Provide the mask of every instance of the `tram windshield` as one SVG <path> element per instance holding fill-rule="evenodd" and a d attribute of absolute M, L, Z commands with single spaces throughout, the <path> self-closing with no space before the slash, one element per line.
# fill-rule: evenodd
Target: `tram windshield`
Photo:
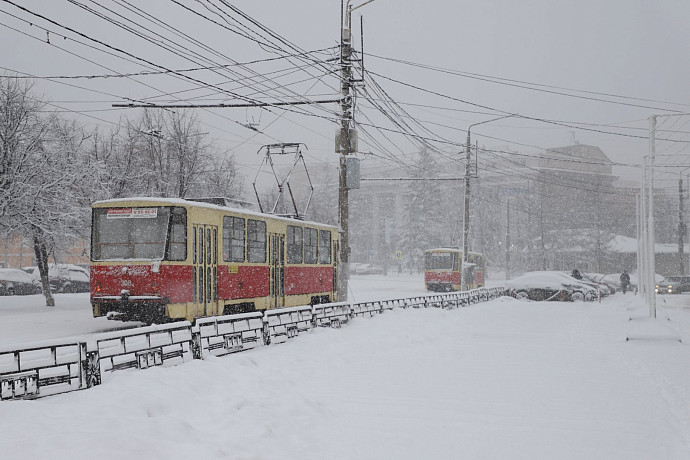
<path fill-rule="evenodd" d="M 458 254 L 450 252 L 426 252 L 426 270 L 450 270 L 457 269 Z"/>
<path fill-rule="evenodd" d="M 185 246 L 186 234 L 186 210 L 182 208 L 172 208 L 172 219 L 170 207 L 141 207 L 139 208 L 94 208 L 93 213 L 92 246 L 92 260 L 147 259 L 160 260 L 165 259 L 182 260 L 186 255 Z M 166 246 L 169 251 L 166 258 Z M 172 239 L 168 245 L 169 235 Z"/>

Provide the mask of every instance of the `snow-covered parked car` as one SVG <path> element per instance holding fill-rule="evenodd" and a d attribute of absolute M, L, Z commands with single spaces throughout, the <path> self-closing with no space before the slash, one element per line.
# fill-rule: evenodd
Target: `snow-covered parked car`
<path fill-rule="evenodd" d="M 602 297 L 611 295 L 615 293 L 615 288 L 610 288 L 606 283 L 597 280 L 594 274 L 587 273 L 583 273 L 580 275 L 582 279 L 576 280 L 593 288 L 598 292 L 596 293 Z M 572 275 L 565 273 L 568 276 L 572 276 Z"/>
<path fill-rule="evenodd" d="M 40 285 L 34 278 L 25 272 L 19 269 L 4 268 L 0 268 L 0 295 L 26 295 L 37 294 L 42 292 Z"/>
<path fill-rule="evenodd" d="M 553 271 L 535 271 L 526 273 L 521 276 L 505 282 L 506 287 L 509 289 L 510 295 L 518 299 L 526 299 L 538 301 L 591 301 L 598 297 L 597 290 L 586 284 L 579 281 L 572 277 L 561 272 Z"/>
<path fill-rule="evenodd" d="M 383 268 L 379 266 L 371 264 L 359 264 L 355 269 L 354 273 L 358 275 L 383 274 Z"/>
<path fill-rule="evenodd" d="M 76 265 L 70 264 L 50 264 L 48 273 L 50 286 L 52 292 L 63 293 L 67 293 L 90 292 L 90 279 L 89 272 L 85 269 Z M 40 281 L 40 276 L 38 267 L 34 266 L 23 269 L 35 279 Z"/>

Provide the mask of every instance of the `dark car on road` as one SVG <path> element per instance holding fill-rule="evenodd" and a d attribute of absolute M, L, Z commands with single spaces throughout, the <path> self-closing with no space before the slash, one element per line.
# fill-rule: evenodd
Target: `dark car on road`
<path fill-rule="evenodd" d="M 0 295 L 26 295 L 37 294 L 42 292 L 40 285 L 34 278 L 25 272 L 19 269 L 4 268 L 0 268 Z"/>
<path fill-rule="evenodd" d="M 655 292 L 658 294 L 679 294 L 685 292 L 690 292 L 690 276 L 669 276 L 665 278 L 655 286 Z"/>

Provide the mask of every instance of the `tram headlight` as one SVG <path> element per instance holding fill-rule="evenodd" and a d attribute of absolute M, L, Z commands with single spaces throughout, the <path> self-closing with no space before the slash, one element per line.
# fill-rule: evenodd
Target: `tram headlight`
<path fill-rule="evenodd" d="M 156 282 L 153 282 L 152 286 L 153 290 L 153 294 L 156 295 L 158 294 L 158 287 Z"/>
<path fill-rule="evenodd" d="M 95 292 L 97 293 L 101 293 L 101 284 L 99 283 L 96 284 Z"/>

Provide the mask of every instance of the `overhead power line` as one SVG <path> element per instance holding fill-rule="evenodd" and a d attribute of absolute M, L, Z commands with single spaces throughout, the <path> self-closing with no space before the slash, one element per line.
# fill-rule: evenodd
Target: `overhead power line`
<path fill-rule="evenodd" d="M 688 107 L 690 104 L 685 104 L 674 102 L 664 101 L 626 96 L 609 93 L 599 92 L 569 88 L 497 77 L 473 73 L 427 65 L 405 60 L 381 56 L 373 54 L 365 53 L 367 56 L 433 71 L 457 76 L 485 81 L 492 83 L 516 87 L 534 91 L 538 91 L 557 95 L 614 104 L 643 108 L 673 112 L 681 112 L 683 111 L 657 107 L 609 100 L 566 93 L 561 91 L 568 91 L 622 99 L 665 104 Z M 530 87 L 524 85 L 529 85 L 536 86 L 541 88 Z"/>
<path fill-rule="evenodd" d="M 302 105 L 308 105 L 332 103 L 340 103 L 341 99 L 330 99 L 332 100 L 309 101 L 277 102 L 268 102 L 264 103 L 260 102 L 255 103 L 233 104 L 157 104 L 140 104 L 130 103 L 112 104 L 112 107 L 129 108 L 225 108 L 264 107 L 279 106 Z"/>

